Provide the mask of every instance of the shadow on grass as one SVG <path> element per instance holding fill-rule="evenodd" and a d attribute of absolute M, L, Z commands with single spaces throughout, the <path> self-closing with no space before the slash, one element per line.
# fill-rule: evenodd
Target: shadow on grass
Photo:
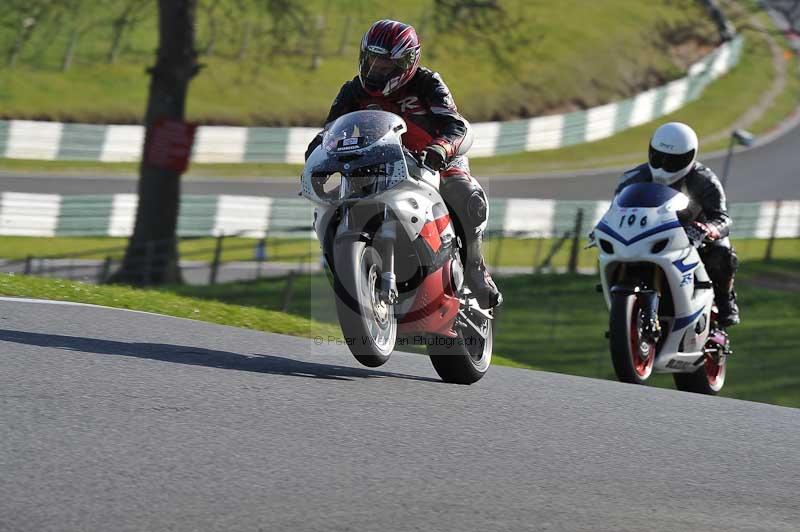
<path fill-rule="evenodd" d="M 168 344 L 127 342 L 10 330 L 0 330 L 0 341 L 105 355 L 115 355 L 206 367 L 318 379 L 349 381 L 372 378 L 394 378 L 433 382 L 442 382 L 437 379 L 368 369 L 303 361 L 274 355 L 255 354 L 251 355 L 187 346 Z"/>

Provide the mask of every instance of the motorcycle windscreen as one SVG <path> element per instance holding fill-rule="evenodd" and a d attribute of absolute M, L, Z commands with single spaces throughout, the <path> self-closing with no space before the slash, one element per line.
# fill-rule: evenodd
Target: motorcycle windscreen
<path fill-rule="evenodd" d="M 399 133 L 405 131 L 405 124 L 400 117 L 389 112 L 373 110 L 366 110 L 349 113 L 335 120 L 324 132 L 322 145 L 327 152 L 341 154 L 360 150 L 379 142 L 390 143 L 399 143 Z"/>
<path fill-rule="evenodd" d="M 310 170 L 315 191 L 320 197 L 332 199 L 334 194 L 337 199 L 350 199 L 365 198 L 382 192 L 395 186 L 405 179 L 407 175 L 406 161 L 402 146 L 398 143 L 386 142 L 379 142 L 358 150 L 345 153 L 327 152 L 327 156 L 313 166 Z M 333 177 L 341 180 L 339 186 L 329 182 Z"/>
<path fill-rule="evenodd" d="M 655 183 L 637 183 L 625 187 L 616 198 L 615 201 L 618 207 L 629 208 L 637 207 L 642 208 L 653 208 L 658 207 L 668 202 L 681 193 L 667 186 Z"/>

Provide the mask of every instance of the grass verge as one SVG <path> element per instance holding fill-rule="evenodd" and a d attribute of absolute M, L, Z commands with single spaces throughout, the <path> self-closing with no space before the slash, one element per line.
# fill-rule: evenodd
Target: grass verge
<path fill-rule="evenodd" d="M 695 0 L 661 0 L 644 3 L 638 0 L 605 0 L 601 3 L 588 3 L 583 0 L 542 1 L 504 0 L 483 13 L 477 6 L 458 9 L 442 19 L 432 12 L 430 0 L 406 0 L 389 5 L 379 2 L 334 2 L 322 0 L 280 4 L 282 11 L 269 18 L 261 4 L 222 0 L 198 10 L 196 29 L 200 60 L 205 66 L 191 83 L 187 114 L 191 120 L 236 125 L 301 125 L 321 124 L 341 84 L 355 73 L 361 36 L 374 20 L 389 17 L 415 24 L 422 38 L 422 63 L 440 71 L 452 88 L 459 105 L 473 120 L 506 119 L 565 106 L 595 105 L 630 95 L 638 89 L 679 77 L 687 62 L 709 48 L 718 35 L 705 9 Z M 77 12 L 45 17 L 27 34 L 18 66 L 0 71 L 0 108 L 5 116 L 113 123 L 140 120 L 145 107 L 148 80 L 144 70 L 152 64 L 157 43 L 156 4 L 149 3 L 142 11 L 143 18 L 130 32 L 116 64 L 106 64 L 110 41 L 110 19 L 127 4 L 122 0 L 102 3 L 89 3 Z M 83 29 L 70 70 L 60 72 L 72 27 Z M 17 24 L 0 26 L 0 45 L 9 51 L 19 34 Z M 11 6 L 8 19 L 19 17 Z"/>
<path fill-rule="evenodd" d="M 103 237 L 32 237 L 0 236 L 0 258 L 11 260 L 24 259 L 28 256 L 39 257 L 52 257 L 67 256 L 86 259 L 122 258 L 128 242 L 127 238 Z M 266 252 L 269 261 L 300 261 L 315 260 L 320 245 L 314 239 L 267 238 L 266 243 Z M 228 237 L 223 240 L 222 262 L 254 260 L 256 247 L 258 240 L 250 238 Z M 179 247 L 180 257 L 185 260 L 209 261 L 213 259 L 216 243 L 216 238 L 209 237 L 182 240 Z"/>
<path fill-rule="evenodd" d="M 262 307 L 236 305 L 222 301 L 211 301 L 206 298 L 200 299 L 167 291 L 135 289 L 121 286 L 99 286 L 70 281 L 6 274 L 0 274 L 0 295 L 76 302 L 157 313 L 176 317 L 187 318 L 262 331 L 310 338 L 318 334 L 339 336 L 339 328 L 333 325 L 316 322 L 305 317 L 280 312 Z"/>

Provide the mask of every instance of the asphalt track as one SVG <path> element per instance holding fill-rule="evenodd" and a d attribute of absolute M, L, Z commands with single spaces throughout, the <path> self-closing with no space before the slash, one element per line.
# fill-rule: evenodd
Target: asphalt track
<path fill-rule="evenodd" d="M 483 381 L 470 387 L 441 384 L 424 356 L 400 354 L 379 370 L 358 367 L 343 347 L 186 320 L 93 307 L 5 300 L 0 308 L 0 531 L 254 530 L 533 530 L 796 531 L 800 520 L 800 410 L 554 374 L 494 367 Z"/>
<path fill-rule="evenodd" d="M 800 198 L 800 124 L 796 118 L 788 131 L 769 136 L 765 141 L 756 147 L 736 153 L 726 188 L 730 199 L 739 202 Z M 610 198 L 624 168 L 530 176 L 477 176 L 491 198 L 533 198 L 575 200 L 601 200 Z M 5 173 L 0 175 L 0 191 L 66 194 L 94 194 L 135 193 L 137 189 L 137 178 L 132 176 L 76 176 L 24 175 Z M 187 194 L 223 194 L 283 197 L 296 197 L 299 190 L 299 179 L 203 179 L 190 177 L 183 180 L 183 192 Z M 723 172 L 725 154 L 716 153 L 701 159 L 721 176 Z"/>

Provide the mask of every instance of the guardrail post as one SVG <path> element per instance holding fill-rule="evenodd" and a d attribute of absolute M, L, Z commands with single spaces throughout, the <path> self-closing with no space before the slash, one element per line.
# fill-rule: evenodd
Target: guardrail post
<path fill-rule="evenodd" d="M 224 234 L 217 236 L 213 259 L 210 271 L 209 284 L 212 285 L 216 284 L 217 280 L 220 263 L 223 244 Z"/>
<path fill-rule="evenodd" d="M 258 242 L 256 246 L 255 252 L 256 266 L 256 279 L 260 279 L 261 277 L 263 262 L 267 259 L 266 250 L 266 238 L 261 238 Z"/>
<path fill-rule="evenodd" d="M 776 203 L 776 205 L 771 227 L 770 236 L 768 241 L 764 259 L 765 262 L 770 262 L 772 259 L 774 244 L 776 238 L 778 227 L 779 220 L 782 201 L 778 200 Z"/>
<path fill-rule="evenodd" d="M 28 255 L 25 260 L 24 271 L 24 275 L 31 275 L 31 274 L 33 270 L 33 263 L 34 257 L 30 255 Z"/>
<path fill-rule="evenodd" d="M 538 237 L 540 238 L 535 238 L 536 242 L 535 242 L 533 259 L 532 264 L 532 273 L 537 273 L 537 266 L 540 262 L 541 255 L 542 249 L 544 242 L 544 237 Z"/>
<path fill-rule="evenodd" d="M 568 269 L 569 273 L 576 273 L 577 269 L 578 257 L 581 233 L 583 222 L 584 213 L 582 208 L 579 208 L 576 214 L 572 245 L 569 261 Z"/>
<path fill-rule="evenodd" d="M 110 275 L 112 264 L 112 260 L 113 260 L 111 256 L 107 256 L 101 266 L 98 276 L 97 280 L 98 284 L 102 284 L 106 282 Z"/>

